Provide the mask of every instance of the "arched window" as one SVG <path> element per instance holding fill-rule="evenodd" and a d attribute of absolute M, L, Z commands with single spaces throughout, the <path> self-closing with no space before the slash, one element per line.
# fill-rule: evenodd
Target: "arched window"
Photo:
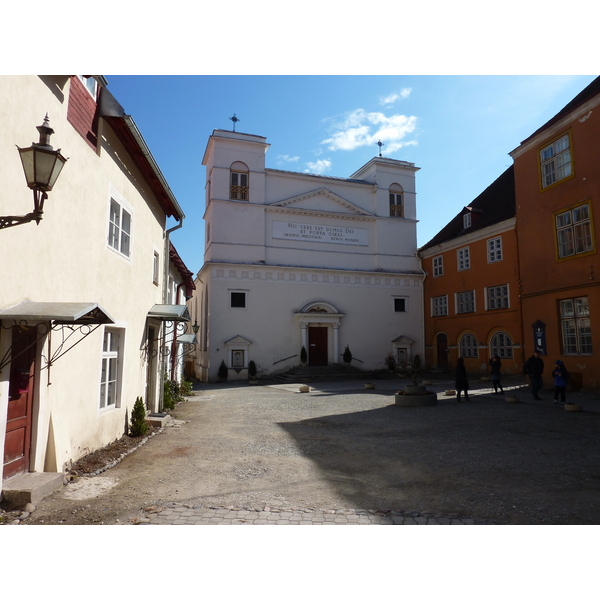
<path fill-rule="evenodd" d="M 490 345 L 490 356 L 497 356 L 502 359 L 505 358 L 512 358 L 513 356 L 511 338 L 505 332 L 498 332 L 491 338 Z"/>
<path fill-rule="evenodd" d="M 460 350 L 460 356 L 464 358 L 478 358 L 478 346 L 476 338 L 471 334 L 466 334 L 461 337 L 459 344 Z"/>
<path fill-rule="evenodd" d="M 392 184 L 389 189 L 390 212 L 390 216 L 395 217 L 403 217 L 403 191 L 401 186 L 397 184 Z"/>
<path fill-rule="evenodd" d="M 243 162 L 234 162 L 230 168 L 230 199 L 248 201 L 249 187 L 249 169 Z"/>

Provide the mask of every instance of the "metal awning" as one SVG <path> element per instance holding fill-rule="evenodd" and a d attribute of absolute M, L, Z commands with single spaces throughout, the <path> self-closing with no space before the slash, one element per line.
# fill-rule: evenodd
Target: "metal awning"
<path fill-rule="evenodd" d="M 148 313 L 147 317 L 158 319 L 164 321 L 170 321 L 189 322 L 191 319 L 188 309 L 186 305 L 176 305 L 156 304 Z"/>
<path fill-rule="evenodd" d="M 114 320 L 97 303 L 85 302 L 24 302 L 18 305 L 0 310 L 0 319 L 13 319 L 17 321 L 52 321 L 57 324 L 93 325 L 108 324 L 113 324 Z"/>
<path fill-rule="evenodd" d="M 196 344 L 198 343 L 195 334 L 185 334 L 177 337 L 176 341 L 179 343 L 188 344 Z"/>

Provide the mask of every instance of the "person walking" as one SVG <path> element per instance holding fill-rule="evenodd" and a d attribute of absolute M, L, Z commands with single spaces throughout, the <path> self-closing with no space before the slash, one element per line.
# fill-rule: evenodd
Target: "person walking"
<path fill-rule="evenodd" d="M 543 386 L 543 381 L 542 376 L 544 368 L 544 363 L 539 351 L 535 350 L 533 355 L 525 362 L 525 373 L 529 375 L 532 395 L 535 400 L 541 400 L 539 393 Z"/>
<path fill-rule="evenodd" d="M 469 387 L 466 369 L 464 365 L 464 360 L 462 357 L 457 359 L 456 378 L 455 386 L 457 394 L 457 402 L 461 402 L 461 392 L 464 392 L 465 401 L 470 402 L 468 395 L 468 391 Z"/>
<path fill-rule="evenodd" d="M 557 360 L 555 363 L 555 368 L 552 373 L 554 380 L 555 391 L 554 392 L 554 404 L 558 404 L 558 398 L 560 394 L 561 405 L 565 405 L 566 399 L 566 388 L 569 377 L 569 374 L 562 360 Z"/>
<path fill-rule="evenodd" d="M 500 393 L 502 396 L 504 393 L 503 388 L 501 382 L 501 377 L 500 373 L 501 367 L 501 361 L 498 355 L 495 355 L 489 362 L 491 369 L 491 378 L 494 388 L 494 395 Z M 498 388 L 501 390 L 498 392 Z"/>

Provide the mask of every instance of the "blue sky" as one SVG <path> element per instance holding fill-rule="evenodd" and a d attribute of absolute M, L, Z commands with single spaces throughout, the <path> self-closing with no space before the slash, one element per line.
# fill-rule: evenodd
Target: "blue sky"
<path fill-rule="evenodd" d="M 172 240 L 189 269 L 195 273 L 202 267 L 204 242 L 204 198 L 205 170 L 201 163 L 208 138 L 214 129 L 233 129 L 232 114 L 237 115 L 236 131 L 264 136 L 271 145 L 266 156 L 266 167 L 342 177 L 348 177 L 379 152 L 377 141 L 383 141 L 382 155 L 415 163 L 421 169 L 417 174 L 417 244 L 423 245 L 491 183 L 513 162 L 508 153 L 562 108 L 596 76 L 579 75 L 488 75 L 385 75 L 381 76 L 275 75 L 177 75 L 162 76 L 106 75 L 109 89 L 136 122 L 186 216 L 183 228 L 173 233 Z"/>

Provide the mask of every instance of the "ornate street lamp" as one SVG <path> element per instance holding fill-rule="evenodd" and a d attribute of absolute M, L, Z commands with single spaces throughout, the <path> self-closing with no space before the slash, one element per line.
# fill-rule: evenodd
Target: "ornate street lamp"
<path fill-rule="evenodd" d="M 51 191 L 67 159 L 60 154 L 60 149 L 54 151 L 49 142 L 54 131 L 49 125 L 48 115 L 46 115 L 43 124 L 37 127 L 40 137 L 39 141 L 28 148 L 18 148 L 28 187 L 33 190 L 34 200 L 34 211 L 24 216 L 0 216 L 0 229 L 31 222 L 35 220 L 38 225 L 42 218 L 44 201 L 48 198 L 47 192 Z"/>

